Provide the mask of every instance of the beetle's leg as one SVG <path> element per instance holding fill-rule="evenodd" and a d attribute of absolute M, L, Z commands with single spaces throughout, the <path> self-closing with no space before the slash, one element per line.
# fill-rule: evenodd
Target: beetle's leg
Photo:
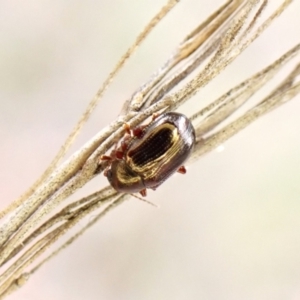
<path fill-rule="evenodd" d="M 125 135 L 122 141 L 121 140 L 121 144 L 119 148 L 119 151 L 122 151 L 124 153 L 128 148 L 129 143 L 131 139 L 132 139 L 130 135 Z"/>
<path fill-rule="evenodd" d="M 115 153 L 115 158 L 120 160 L 124 158 L 124 152 L 120 150 L 116 150 Z"/>
<path fill-rule="evenodd" d="M 101 161 L 112 161 L 113 159 L 113 157 L 111 156 L 105 155 L 101 155 L 100 158 Z"/>
<path fill-rule="evenodd" d="M 186 174 L 186 172 L 187 172 L 185 167 L 183 166 L 182 166 L 176 171 L 181 174 Z"/>
<path fill-rule="evenodd" d="M 159 113 L 153 113 L 152 117 L 152 121 L 153 121 L 161 114 Z"/>
<path fill-rule="evenodd" d="M 132 129 L 130 125 L 128 123 L 124 123 L 124 125 L 123 126 L 127 134 L 129 134 L 129 137 L 132 137 L 141 138 L 143 134 L 144 130 L 148 125 L 141 125 L 136 127 Z"/>
<path fill-rule="evenodd" d="M 144 132 L 144 129 L 148 126 L 146 125 L 141 125 L 137 127 L 135 127 L 132 131 L 132 135 L 137 138 L 141 138 Z"/>
<path fill-rule="evenodd" d="M 130 136 L 131 134 L 131 128 L 130 124 L 129 124 L 125 122 L 123 125 L 123 127 L 127 134 L 128 133 Z"/>
<path fill-rule="evenodd" d="M 142 189 L 139 193 L 144 197 L 148 196 L 147 195 L 147 193 L 146 189 Z"/>

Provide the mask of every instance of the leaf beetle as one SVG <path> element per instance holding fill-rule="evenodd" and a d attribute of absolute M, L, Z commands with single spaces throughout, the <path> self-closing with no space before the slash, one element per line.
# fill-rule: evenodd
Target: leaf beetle
<path fill-rule="evenodd" d="M 146 189 L 149 188 L 154 190 L 176 171 L 184 174 L 186 171 L 183 164 L 191 153 L 195 142 L 195 131 L 191 122 L 185 115 L 174 112 L 167 112 L 153 118 L 149 124 L 136 127 L 132 131 L 128 124 L 126 127 L 128 134 L 124 136 L 120 146 L 111 152 L 110 156 L 102 156 L 101 159 L 109 161 L 109 165 L 104 173 L 112 187 L 119 192 L 132 193 L 139 192 L 142 196 L 146 196 Z"/>

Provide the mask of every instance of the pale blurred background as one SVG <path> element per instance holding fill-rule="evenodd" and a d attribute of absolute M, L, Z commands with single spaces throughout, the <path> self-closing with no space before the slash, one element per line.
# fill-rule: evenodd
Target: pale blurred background
<path fill-rule="evenodd" d="M 277 110 L 259 120 L 225 144 L 225 150 L 211 152 L 189 168 L 186 176 L 175 175 L 155 192 L 149 192 L 148 199 L 160 204 L 159 210 L 134 199 L 126 203 L 102 220 L 75 243 L 45 266 L 19 291 L 8 299 L 36 300 L 95 299 L 115 300 L 190 299 L 273 299 L 300 299 L 300 118 L 300 96 Z M 45 169 L 106 76 L 143 27 L 166 1 L 160 0 L 69 1 L 55 0 L 2 0 L 0 4 L 0 149 L 1 207 L 5 206 L 24 191 Z M 76 149 L 117 116 L 123 101 L 161 65 L 182 38 L 223 1 L 183 0 L 169 16 L 158 27 L 126 66 L 109 90 L 72 150 Z M 300 2 L 295 0 L 281 18 L 221 75 L 195 97 L 193 105 L 197 105 L 204 99 L 211 101 L 239 82 L 273 61 L 299 41 L 300 23 Z M 100 176 L 79 192 L 76 198 L 98 189 L 105 184 L 105 179 Z M 269 1 L 274 5 L 282 1 Z"/>

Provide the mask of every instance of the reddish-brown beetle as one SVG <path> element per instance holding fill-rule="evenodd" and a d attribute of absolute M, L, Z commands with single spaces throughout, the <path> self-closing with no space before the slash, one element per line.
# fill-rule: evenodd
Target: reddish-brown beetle
<path fill-rule="evenodd" d="M 185 169 L 182 165 L 192 151 L 195 141 L 195 131 L 189 119 L 181 113 L 169 112 L 159 116 L 147 125 L 138 127 L 132 130 L 132 137 L 129 135 L 125 136 L 120 147 L 112 151 L 111 156 L 103 156 L 102 159 L 110 160 L 110 165 L 104 173 L 110 183 L 117 191 L 129 193 L 140 192 L 144 197 L 146 194 L 146 189 L 149 188 L 154 190 L 175 172 L 186 173 Z"/>

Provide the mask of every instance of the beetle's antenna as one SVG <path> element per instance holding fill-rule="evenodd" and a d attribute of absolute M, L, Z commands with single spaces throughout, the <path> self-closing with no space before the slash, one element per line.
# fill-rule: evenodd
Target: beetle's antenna
<path fill-rule="evenodd" d="M 157 208 L 160 208 L 160 206 L 156 204 L 155 203 L 140 197 L 134 194 L 129 194 L 132 196 L 142 201 L 147 203 L 148 204 Z"/>

